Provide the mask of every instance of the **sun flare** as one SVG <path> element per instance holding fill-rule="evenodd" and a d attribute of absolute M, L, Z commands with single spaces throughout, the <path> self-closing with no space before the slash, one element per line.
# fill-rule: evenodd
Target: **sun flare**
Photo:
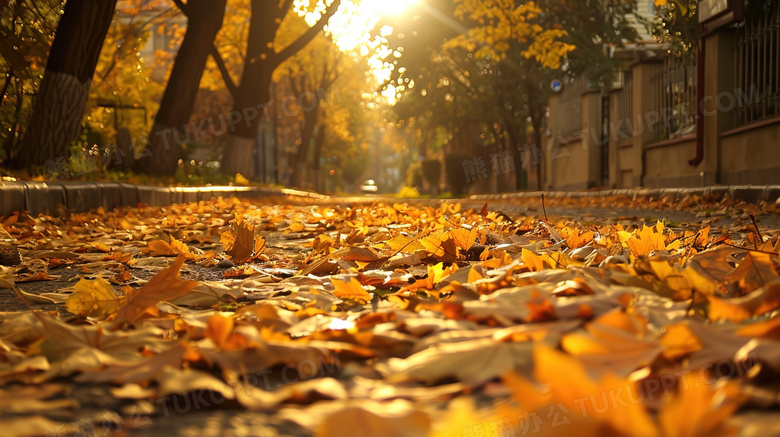
<path fill-rule="evenodd" d="M 388 46 L 386 37 L 393 33 L 393 27 L 387 25 L 377 28 L 382 17 L 395 16 L 403 13 L 419 0 L 352 0 L 342 1 L 336 14 L 331 17 L 325 31 L 332 36 L 334 44 L 343 52 L 352 53 L 355 58 L 364 58 L 368 64 L 373 79 L 378 85 L 389 79 L 394 67 L 391 59 L 401 55 Z M 296 10 L 311 25 L 317 22 L 325 11 L 326 6 L 322 1 L 318 2 L 316 7 L 311 8 L 307 0 L 296 0 Z M 397 91 L 391 86 L 375 97 L 381 96 L 387 103 L 395 104 Z"/>

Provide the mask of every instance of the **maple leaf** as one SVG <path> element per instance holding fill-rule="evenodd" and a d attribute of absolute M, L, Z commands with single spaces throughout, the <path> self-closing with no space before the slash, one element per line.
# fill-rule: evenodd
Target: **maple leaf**
<path fill-rule="evenodd" d="M 389 359 L 386 368 L 381 369 L 389 381 L 421 380 L 431 384 L 452 377 L 466 384 L 480 384 L 502 375 L 511 370 L 531 373 L 533 343 L 497 342 L 490 337 L 475 340 L 441 344 L 434 348 L 430 348 L 414 354 L 404 359 Z"/>
<path fill-rule="evenodd" d="M 133 291 L 131 295 L 127 297 L 125 304 L 119 310 L 113 320 L 117 325 L 128 322 L 132 323 L 150 308 L 162 301 L 171 300 L 185 295 L 193 290 L 199 283 L 196 281 L 187 281 L 179 279 L 179 272 L 186 259 L 183 255 L 179 255 L 173 265 L 161 271 L 140 288 Z"/>
<path fill-rule="evenodd" d="M 265 247 L 265 239 L 257 233 L 254 223 L 246 217 L 236 214 L 236 222 L 231 231 L 226 232 L 221 235 L 221 242 L 225 247 L 226 251 L 236 263 L 243 263 L 262 252 Z"/>
<path fill-rule="evenodd" d="M 709 316 L 710 320 L 714 321 L 721 320 L 730 320 L 734 322 L 740 322 L 751 317 L 771 311 L 780 307 L 780 280 L 775 280 L 763 287 L 747 295 L 741 297 L 730 299 L 725 299 L 713 296 L 708 297 L 710 303 Z"/>
<path fill-rule="evenodd" d="M 619 311 L 612 311 L 585 325 L 585 330 L 567 334 L 561 339 L 561 347 L 572 355 L 578 357 L 582 363 L 590 367 L 610 372 L 625 377 L 637 369 L 650 365 L 662 351 L 662 347 L 658 343 L 644 339 L 642 331 L 647 322 L 637 316 L 628 315 Z"/>
<path fill-rule="evenodd" d="M 83 316 L 96 318 L 102 320 L 116 313 L 124 301 L 116 295 L 111 284 L 103 278 L 99 278 L 93 281 L 82 278 L 74 287 L 74 293 L 69 296 L 66 301 L 66 307 L 71 313 Z"/>
<path fill-rule="evenodd" d="M 662 435 L 673 437 L 706 437 L 714 435 L 731 435 L 735 430 L 729 431 L 726 420 L 732 416 L 740 406 L 742 402 L 735 384 L 730 382 L 715 386 L 707 383 L 707 379 L 696 373 L 685 373 L 680 378 L 677 391 L 659 413 L 659 419 Z"/>
<path fill-rule="evenodd" d="M 536 380 L 547 385 L 551 396 L 550 404 L 560 403 L 570 410 L 606 423 L 620 435 L 645 436 L 657 436 L 657 428 L 643 404 L 634 402 L 618 402 L 606 411 L 598 410 L 594 402 L 582 402 L 595 394 L 616 393 L 632 390 L 640 390 L 631 381 L 606 373 L 596 380 L 592 378 L 583 364 L 575 358 L 555 350 L 549 346 L 541 342 L 534 345 L 534 376 Z"/>
<path fill-rule="evenodd" d="M 467 251 L 473 247 L 476 242 L 478 235 L 478 230 L 476 226 L 468 230 L 461 228 L 452 229 L 450 232 L 450 236 L 457 246 L 462 250 Z"/>
<path fill-rule="evenodd" d="M 744 258 L 737 268 L 726 277 L 727 281 L 737 282 L 743 293 L 749 293 L 773 281 L 780 280 L 780 276 L 776 272 L 772 258 L 770 254 L 758 252 L 747 252 Z"/>
<path fill-rule="evenodd" d="M 36 312 L 35 316 L 41 323 L 40 329 L 45 339 L 40 346 L 42 353 L 51 363 L 51 369 L 40 375 L 36 380 L 44 381 L 57 376 L 64 376 L 80 371 L 101 369 L 106 365 L 125 365 L 143 360 L 142 351 L 149 348 L 164 348 L 171 341 L 163 339 L 163 331 L 154 327 L 143 328 L 128 332 L 112 332 L 107 330 L 105 325 L 83 326 L 72 326 L 45 314 Z"/>
<path fill-rule="evenodd" d="M 650 227 L 643 225 L 642 231 L 635 233 L 625 242 L 633 254 L 638 257 L 648 256 L 653 252 L 659 250 L 663 250 L 666 248 L 665 239 L 663 233 L 664 225 L 659 221 L 654 227 Z"/>
<path fill-rule="evenodd" d="M 333 284 L 335 288 L 333 294 L 338 297 L 344 299 L 350 299 L 365 303 L 371 301 L 371 294 L 367 292 L 357 279 L 352 276 L 349 281 L 343 281 L 333 278 L 331 278 Z"/>

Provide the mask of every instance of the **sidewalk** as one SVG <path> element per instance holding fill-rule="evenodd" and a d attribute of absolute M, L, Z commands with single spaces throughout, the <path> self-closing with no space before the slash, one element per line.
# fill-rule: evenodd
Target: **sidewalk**
<path fill-rule="evenodd" d="M 6 216 L 16 211 L 25 210 L 34 216 L 45 214 L 53 216 L 61 215 L 64 206 L 71 212 L 84 212 L 101 207 L 107 210 L 122 206 L 133 207 L 140 205 L 155 206 L 165 206 L 178 203 L 206 201 L 214 197 L 225 197 L 234 196 L 247 198 L 268 197 L 286 197 L 291 196 L 316 200 L 329 199 L 325 195 L 289 189 L 261 187 L 210 186 L 202 187 L 173 187 L 141 186 L 123 183 L 61 182 L 39 182 L 19 181 L 15 182 L 0 182 L 0 216 Z M 495 200 L 540 197 L 543 193 L 549 198 L 577 198 L 623 196 L 631 198 L 638 197 L 661 199 L 667 197 L 681 199 L 687 196 L 696 195 L 718 200 L 727 195 L 731 198 L 752 203 L 767 202 L 776 202 L 780 200 L 780 185 L 752 186 L 743 185 L 691 188 L 651 188 L 564 192 L 560 191 L 545 191 L 471 195 L 470 200 Z"/>
<path fill-rule="evenodd" d="M 540 197 L 543 193 L 548 198 L 563 198 L 567 197 L 574 198 L 623 196 L 631 198 L 638 197 L 661 199 L 666 197 L 670 197 L 676 200 L 682 199 L 688 196 L 697 196 L 706 197 L 712 200 L 719 200 L 727 195 L 733 199 L 751 203 L 768 202 L 774 203 L 780 201 L 780 185 L 761 185 L 757 186 L 747 185 L 734 185 L 730 186 L 716 186 L 693 188 L 649 188 L 617 189 L 567 192 L 559 191 L 541 192 L 543 191 L 473 195 L 469 198 L 473 200 L 492 200 Z"/>

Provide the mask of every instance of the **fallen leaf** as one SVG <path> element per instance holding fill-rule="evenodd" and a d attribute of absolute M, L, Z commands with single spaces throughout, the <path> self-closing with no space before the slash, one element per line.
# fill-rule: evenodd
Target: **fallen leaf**
<path fill-rule="evenodd" d="M 91 317 L 102 320 L 116 313 L 122 305 L 122 300 L 116 295 L 111 284 L 102 277 L 92 281 L 82 278 L 74 287 L 74 292 L 67 298 L 66 305 L 67 310 L 74 314 L 87 317 Z"/>
<path fill-rule="evenodd" d="M 126 302 L 119 310 L 113 320 L 116 324 L 120 324 L 128 322 L 133 322 L 145 312 L 148 308 L 153 307 L 159 302 L 168 300 L 172 300 L 191 292 L 199 283 L 195 281 L 185 281 L 178 278 L 180 270 L 185 261 L 184 255 L 179 255 L 173 265 L 163 270 L 151 279 L 139 289 L 133 291 L 131 295 L 126 298 Z"/>

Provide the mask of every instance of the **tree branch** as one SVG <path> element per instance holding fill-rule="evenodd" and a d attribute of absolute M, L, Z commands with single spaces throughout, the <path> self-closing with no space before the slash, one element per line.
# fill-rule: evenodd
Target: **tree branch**
<path fill-rule="evenodd" d="M 300 36 L 296 40 L 280 51 L 272 55 L 273 65 L 277 66 L 296 53 L 304 47 L 322 30 L 329 20 L 335 13 L 338 9 L 341 0 L 334 0 L 316 24 L 308 29 Z"/>
<path fill-rule="evenodd" d="M 222 57 L 216 46 L 213 43 L 210 49 L 210 54 L 215 62 L 219 70 L 227 88 L 231 94 L 235 98 L 238 94 L 238 88 L 235 82 L 230 75 L 228 70 Z"/>

